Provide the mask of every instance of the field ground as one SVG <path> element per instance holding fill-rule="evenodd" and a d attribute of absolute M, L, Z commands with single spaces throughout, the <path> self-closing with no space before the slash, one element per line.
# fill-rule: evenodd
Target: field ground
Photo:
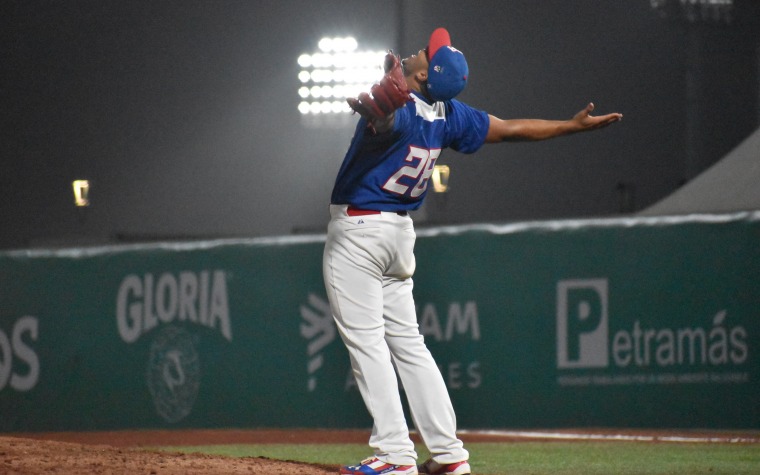
<path fill-rule="evenodd" d="M 12 475 L 68 474 L 148 474 L 162 475 L 271 474 L 336 474 L 340 463 L 354 462 L 369 454 L 366 444 L 369 434 L 366 430 L 231 430 L 140 430 L 134 431 L 26 433 L 0 435 L 0 473 Z M 628 474 L 760 474 L 760 431 L 695 431 L 633 430 L 617 431 L 606 429 L 565 430 L 558 431 L 462 431 L 461 436 L 471 451 L 473 471 L 476 475 L 609 473 Z M 419 449 L 421 458 L 427 455 L 423 449 Z"/>

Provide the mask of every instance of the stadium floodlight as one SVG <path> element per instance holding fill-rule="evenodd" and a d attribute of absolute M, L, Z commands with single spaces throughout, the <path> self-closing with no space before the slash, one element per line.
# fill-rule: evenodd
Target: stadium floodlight
<path fill-rule="evenodd" d="M 351 111 L 345 100 L 350 97 L 356 97 L 360 92 L 369 91 L 372 85 L 381 79 L 383 73 L 382 66 L 386 51 L 360 50 L 358 41 L 352 37 L 324 37 L 317 43 L 317 50 L 299 55 L 297 61 L 300 68 L 298 75 L 299 85 L 298 90 L 299 100 L 298 109 L 300 113 L 305 115 L 338 114 Z"/>
<path fill-rule="evenodd" d="M 734 0 L 649 0 L 652 8 L 660 13 L 662 16 L 676 20 L 685 20 L 690 23 L 718 23 L 731 24 L 734 18 L 734 10 L 735 4 Z"/>

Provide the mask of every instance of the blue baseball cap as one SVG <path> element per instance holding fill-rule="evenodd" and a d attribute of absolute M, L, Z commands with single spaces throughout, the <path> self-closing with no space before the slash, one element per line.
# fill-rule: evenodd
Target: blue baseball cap
<path fill-rule="evenodd" d="M 443 101 L 451 99 L 458 95 L 464 88 L 467 82 L 468 74 L 468 65 L 462 52 L 451 46 L 450 36 L 446 28 L 437 28 L 431 35 L 428 45 L 427 52 L 429 64 L 427 86 L 427 91 L 431 98 L 437 101 Z"/>

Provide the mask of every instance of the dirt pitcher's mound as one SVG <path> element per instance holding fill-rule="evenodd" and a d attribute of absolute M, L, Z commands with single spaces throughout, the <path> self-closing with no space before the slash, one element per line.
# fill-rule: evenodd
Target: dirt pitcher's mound
<path fill-rule="evenodd" d="M 196 454 L 184 454 L 168 453 L 100 445 L 92 445 L 11 437 L 0 437 L 0 473 L 14 475 L 64 474 L 69 475 L 79 474 L 130 475 L 138 474 L 153 475 L 214 475 L 218 474 L 275 475 L 289 475 L 304 474 L 317 475 L 338 473 L 336 468 L 292 462 L 279 461 L 263 458 L 237 458 Z"/>

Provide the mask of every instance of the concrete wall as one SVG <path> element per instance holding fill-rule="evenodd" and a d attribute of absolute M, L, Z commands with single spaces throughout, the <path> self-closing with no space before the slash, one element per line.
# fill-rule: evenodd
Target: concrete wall
<path fill-rule="evenodd" d="M 361 0 L 285 1 L 118 1 L 16 2 L 1 15 L 4 65 L 0 205 L 2 248 L 180 238 L 271 235 L 323 229 L 331 186 L 352 133 L 352 121 L 315 128 L 297 113 L 297 55 L 313 49 L 322 35 L 354 34 L 366 48 L 391 48 L 405 56 L 423 46 L 434 26 L 447 26 L 456 45 L 468 55 L 471 80 L 461 99 L 501 117 L 567 118 L 592 100 L 600 111 L 622 111 L 625 121 L 605 131 L 543 143 L 489 146 L 470 158 L 448 151 L 440 161 L 452 166 L 451 192 L 430 198 L 417 218 L 419 224 L 459 223 L 611 215 L 636 211 L 662 198 L 724 154 L 756 127 L 758 118 L 757 41 L 738 20 L 734 27 L 710 26 L 692 27 L 662 18 L 646 1 L 549 0 L 418 1 L 374 2 Z M 70 183 L 79 177 L 92 180 L 91 208 L 75 210 Z"/>

